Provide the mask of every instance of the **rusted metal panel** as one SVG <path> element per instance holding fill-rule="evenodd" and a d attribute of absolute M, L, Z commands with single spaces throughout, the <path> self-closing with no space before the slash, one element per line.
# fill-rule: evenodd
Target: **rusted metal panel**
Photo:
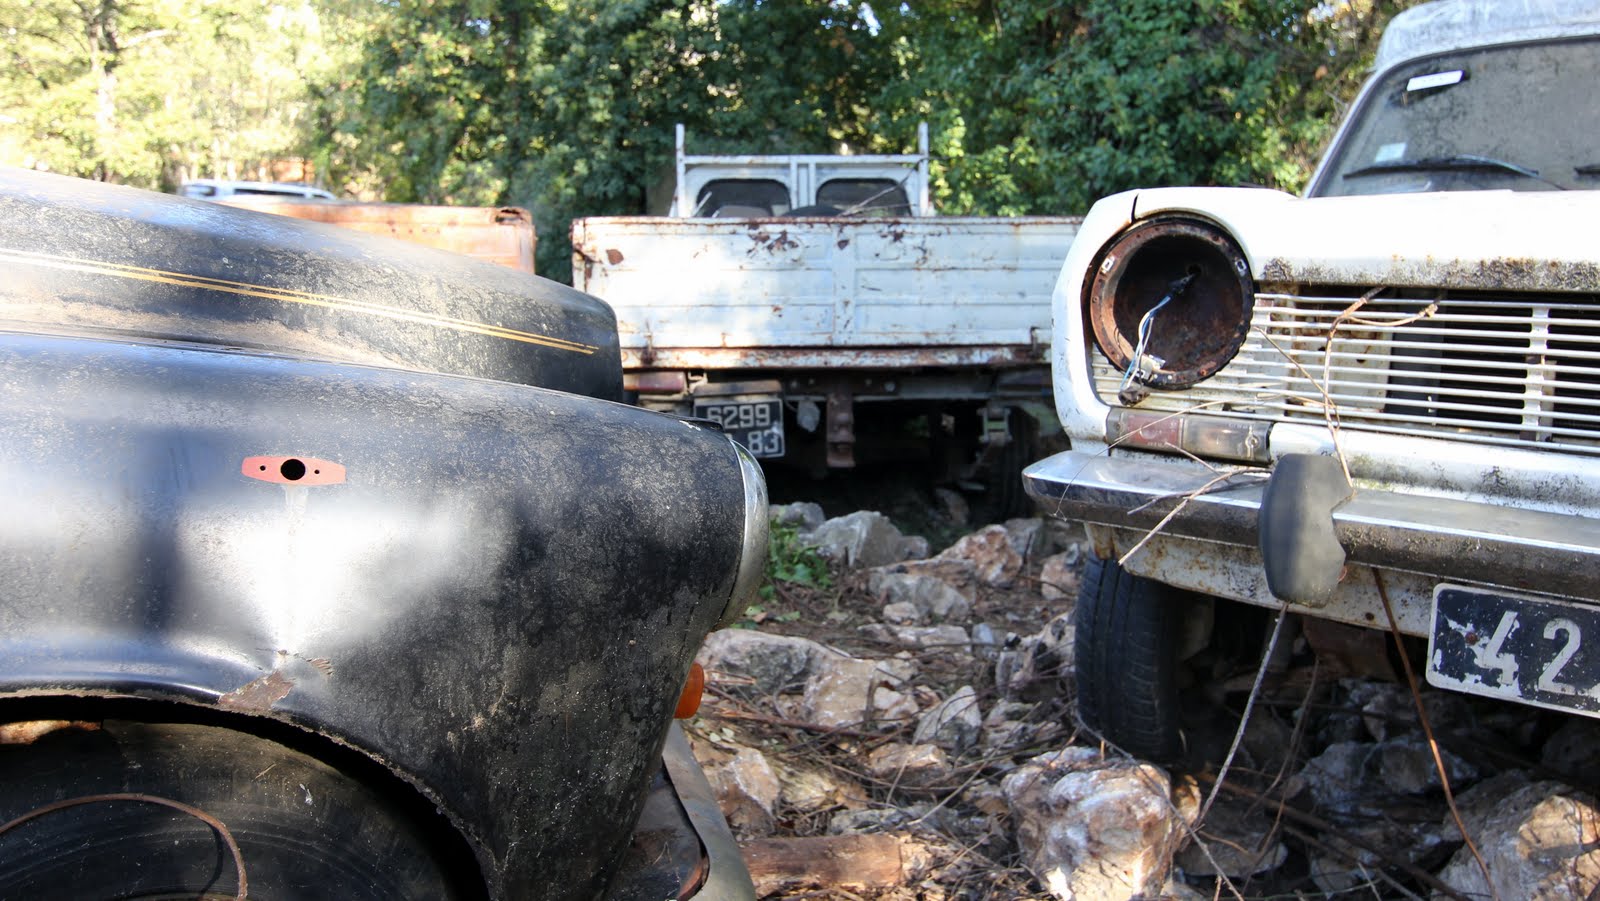
<path fill-rule="evenodd" d="M 535 272 L 536 235 L 530 212 L 518 207 L 466 207 L 379 203 L 306 201 L 254 195 L 235 195 L 216 201 L 233 206 L 337 225 L 364 232 L 388 236 L 457 253 L 531 273 Z"/>
<path fill-rule="evenodd" d="M 1042 360 L 1050 326 L 1049 297 L 1080 220 L 1066 217 L 1001 219 L 968 217 L 847 219 L 833 218 L 685 219 L 621 217 L 580 219 L 574 225 L 574 285 L 609 302 L 618 315 L 626 366 L 693 367 L 1001 365 Z"/>
<path fill-rule="evenodd" d="M 962 346 L 890 348 L 807 347 L 793 348 L 756 347 L 740 348 L 681 348 L 624 347 L 622 357 L 625 369 L 643 368 L 728 370 L 733 369 L 812 369 L 840 367 L 858 370 L 936 368 L 949 367 L 1012 368 L 1041 365 L 1047 361 L 1047 347 L 1042 344 L 1021 346 L 966 347 Z"/>
<path fill-rule="evenodd" d="M 1086 526 L 1098 552 L 1120 557 L 1144 540 L 1143 546 L 1124 564 L 1129 572 L 1206 595 L 1227 598 L 1276 609 L 1280 603 L 1267 589 L 1259 551 L 1254 547 L 1189 540 L 1159 535 L 1146 541 L 1146 532 L 1091 525 Z M 1385 628 L 1387 624 L 1381 597 L 1369 567 L 1351 567 L 1327 604 L 1314 609 L 1289 603 L 1289 610 L 1333 621 L 1374 628 Z M 1401 632 L 1412 635 L 1427 635 L 1434 579 L 1403 570 L 1384 569 L 1384 582 Z"/>

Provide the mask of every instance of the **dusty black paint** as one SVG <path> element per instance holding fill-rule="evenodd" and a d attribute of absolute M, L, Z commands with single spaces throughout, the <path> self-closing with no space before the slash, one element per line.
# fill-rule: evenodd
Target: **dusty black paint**
<path fill-rule="evenodd" d="M 475 375 L 500 374 L 610 394 L 610 369 L 525 349 L 501 355 L 464 338 L 437 339 L 399 328 L 355 335 L 309 306 L 273 335 L 319 334 L 336 343 L 283 341 L 269 354 L 227 348 L 262 323 L 204 295 L 111 277 L 76 285 L 47 276 L 6 281 L 6 314 L 38 317 L 0 330 L 0 580 L 0 718 L 8 697 L 90 695 L 184 701 L 295 725 L 357 750 L 413 785 L 448 817 L 473 849 L 496 898 L 591 898 L 600 892 L 642 803 L 692 654 L 727 604 L 742 550 L 745 504 L 736 447 L 719 432 L 632 407 L 522 384 L 337 362 L 393 353 L 423 353 L 412 365 Z M 113 235 L 83 235 L 74 252 L 97 256 L 119 240 L 150 269 L 247 253 L 250 234 L 268 240 L 238 281 L 302 277 L 301 290 L 355 290 L 366 277 L 389 302 L 455 309 L 455 298 L 409 291 L 406 260 L 331 265 L 328 254 L 274 245 L 281 224 L 256 222 L 170 250 L 172 218 L 214 223 L 207 211 L 134 192 L 111 195 L 150 215 Z M 610 311 L 507 270 L 527 290 L 462 294 L 522 303 L 531 321 L 599 331 Z M 279 485 L 243 476 L 242 460 L 263 454 L 329 460 L 347 468 L 341 485 Z M 0 199 L 0 216 L 26 215 L 63 251 L 71 229 L 102 221 L 103 211 L 64 211 L 53 233 L 36 200 Z M 94 305 L 122 323 L 115 335 L 63 320 Z M 191 319 L 199 345 L 150 338 Z M 74 311 L 50 306 L 48 291 L 77 291 Z M 589 335 L 616 368 L 615 333 Z M 0 228 L 13 250 L 27 235 L 8 219 Z"/>
<path fill-rule="evenodd" d="M 621 400 L 621 369 L 614 313 L 603 302 L 561 285 L 502 266 L 332 226 L 165 195 L 22 170 L 0 170 L 0 265 L 8 275 L 0 284 L 0 320 L 56 331 L 71 329 L 230 345 L 343 361 L 491 378 Z M 500 330 L 547 339 L 556 346 L 483 332 Z M 216 279 L 210 288 L 191 283 Z"/>

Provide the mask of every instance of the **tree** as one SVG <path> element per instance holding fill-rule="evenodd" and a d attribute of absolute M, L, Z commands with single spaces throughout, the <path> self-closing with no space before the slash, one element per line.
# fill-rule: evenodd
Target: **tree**
<path fill-rule="evenodd" d="M 1385 22 L 1406 0 L 1321 4 L 1292 0 L 1088 0 L 1073 3 L 991 0 L 937 0 L 903 6 L 883 21 L 905 49 L 905 78 L 885 91 L 881 106 L 917 107 L 937 123 L 941 206 L 948 212 L 1004 214 L 1080 212 L 1100 196 L 1135 187 L 1171 184 L 1261 184 L 1295 191 L 1304 183 L 1333 124 L 1337 105 L 1353 93 Z"/>
<path fill-rule="evenodd" d="M 363 60 L 344 82 L 330 87 L 321 108 L 333 171 L 347 181 L 379 184 L 389 200 L 470 203 L 515 203 L 533 208 L 541 237 L 539 270 L 563 278 L 571 262 L 566 223 L 576 215 L 644 213 L 650 187 L 670 171 L 674 124 L 685 123 L 698 150 L 826 151 L 840 144 L 870 142 L 871 111 L 863 100 L 894 71 L 872 45 L 876 37 L 855 6 L 801 0 L 472 0 L 443 4 L 401 3 L 371 23 L 362 38 Z"/>
<path fill-rule="evenodd" d="M 235 0 L 213 0 L 198 6 L 173 0 L 0 0 L 0 148 L 8 162 L 104 180 L 169 189 L 185 178 L 205 175 L 264 177 L 274 161 L 300 156 L 305 145 L 304 118 L 311 98 L 308 89 L 339 63 L 324 52 L 323 13 L 309 1 L 268 5 Z"/>

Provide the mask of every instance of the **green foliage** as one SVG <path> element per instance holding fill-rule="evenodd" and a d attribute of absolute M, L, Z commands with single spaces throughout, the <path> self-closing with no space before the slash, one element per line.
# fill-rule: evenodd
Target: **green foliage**
<path fill-rule="evenodd" d="M 1081 212 L 1098 197 L 1130 188 L 1174 184 L 1261 184 L 1293 191 L 1302 187 L 1334 122 L 1337 104 L 1350 97 L 1371 57 L 1381 25 L 1407 2 L 1381 1 L 1318 5 L 1297 0 L 1087 0 L 1071 3 L 942 0 L 901 9 L 903 14 L 886 22 L 908 48 L 906 78 L 886 90 L 882 104 L 918 110 L 937 123 L 941 161 L 937 198 L 945 212 L 996 214 Z"/>
<path fill-rule="evenodd" d="M 772 611 L 769 606 L 780 599 L 778 584 L 782 583 L 807 589 L 826 590 L 833 587 L 832 574 L 827 560 L 819 555 L 815 549 L 800 543 L 798 528 L 773 522 L 771 526 L 768 547 L 768 558 L 762 583 L 758 591 L 758 601 L 750 605 L 744 612 L 742 618 L 746 627 L 768 621 L 786 623 L 798 620 L 802 615 L 799 610 Z"/>
<path fill-rule="evenodd" d="M 695 152 L 905 151 L 912 146 L 918 120 L 932 125 L 935 201 L 947 214 L 1081 213 L 1099 196 L 1142 185 L 1258 183 L 1294 191 L 1305 181 L 1343 103 L 1352 96 L 1385 21 L 1410 0 L 925 0 L 913 4 L 823 0 L 295 0 L 266 4 L 253 0 L 0 0 L 0 161 L 155 187 L 193 176 L 264 177 L 270 160 L 305 156 L 336 191 L 397 201 L 526 205 L 536 214 L 541 272 L 561 280 L 570 272 L 569 220 L 577 216 L 644 213 L 649 195 L 670 177 L 674 123 L 685 123 Z"/>
<path fill-rule="evenodd" d="M 311 86 L 341 62 L 324 28 L 331 16 L 308 0 L 267 5 L 236 0 L 193 4 L 170 0 L 0 0 L 0 161 L 153 188 L 170 188 L 190 176 L 264 177 L 271 162 L 303 156 L 308 144 L 306 128 Z"/>
<path fill-rule="evenodd" d="M 674 124 L 684 123 L 700 151 L 829 151 L 842 141 L 863 141 L 865 116 L 861 98 L 893 73 L 869 47 L 874 38 L 854 8 L 827 4 L 744 0 L 517 0 L 437 4 L 403 0 L 386 15 L 374 15 L 360 38 L 365 50 L 361 64 L 322 98 L 328 161 L 342 182 L 381 184 L 384 197 L 400 201 L 517 204 L 533 209 L 540 236 L 538 269 L 551 277 L 565 280 L 570 267 L 567 223 L 577 216 L 644 213 L 649 189 L 671 173 Z"/>
<path fill-rule="evenodd" d="M 774 523 L 771 528 L 765 577 L 759 592 L 762 599 L 770 601 L 776 596 L 775 584 L 781 582 L 808 588 L 825 590 L 832 587 L 832 577 L 827 560 L 821 557 L 815 549 L 800 542 L 798 528 Z"/>

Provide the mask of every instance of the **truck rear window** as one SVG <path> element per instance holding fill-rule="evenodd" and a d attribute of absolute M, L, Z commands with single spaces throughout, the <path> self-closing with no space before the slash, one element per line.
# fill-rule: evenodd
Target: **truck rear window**
<path fill-rule="evenodd" d="M 817 201 L 819 205 L 836 207 L 848 215 L 891 217 L 907 217 L 912 215 L 909 199 L 904 188 L 901 184 L 889 179 L 832 179 L 823 183 L 817 191 Z"/>
<path fill-rule="evenodd" d="M 787 189 L 780 181 L 761 179 L 719 179 L 708 182 L 698 195 L 693 217 L 759 217 L 784 215 L 791 208 L 791 200 Z"/>

